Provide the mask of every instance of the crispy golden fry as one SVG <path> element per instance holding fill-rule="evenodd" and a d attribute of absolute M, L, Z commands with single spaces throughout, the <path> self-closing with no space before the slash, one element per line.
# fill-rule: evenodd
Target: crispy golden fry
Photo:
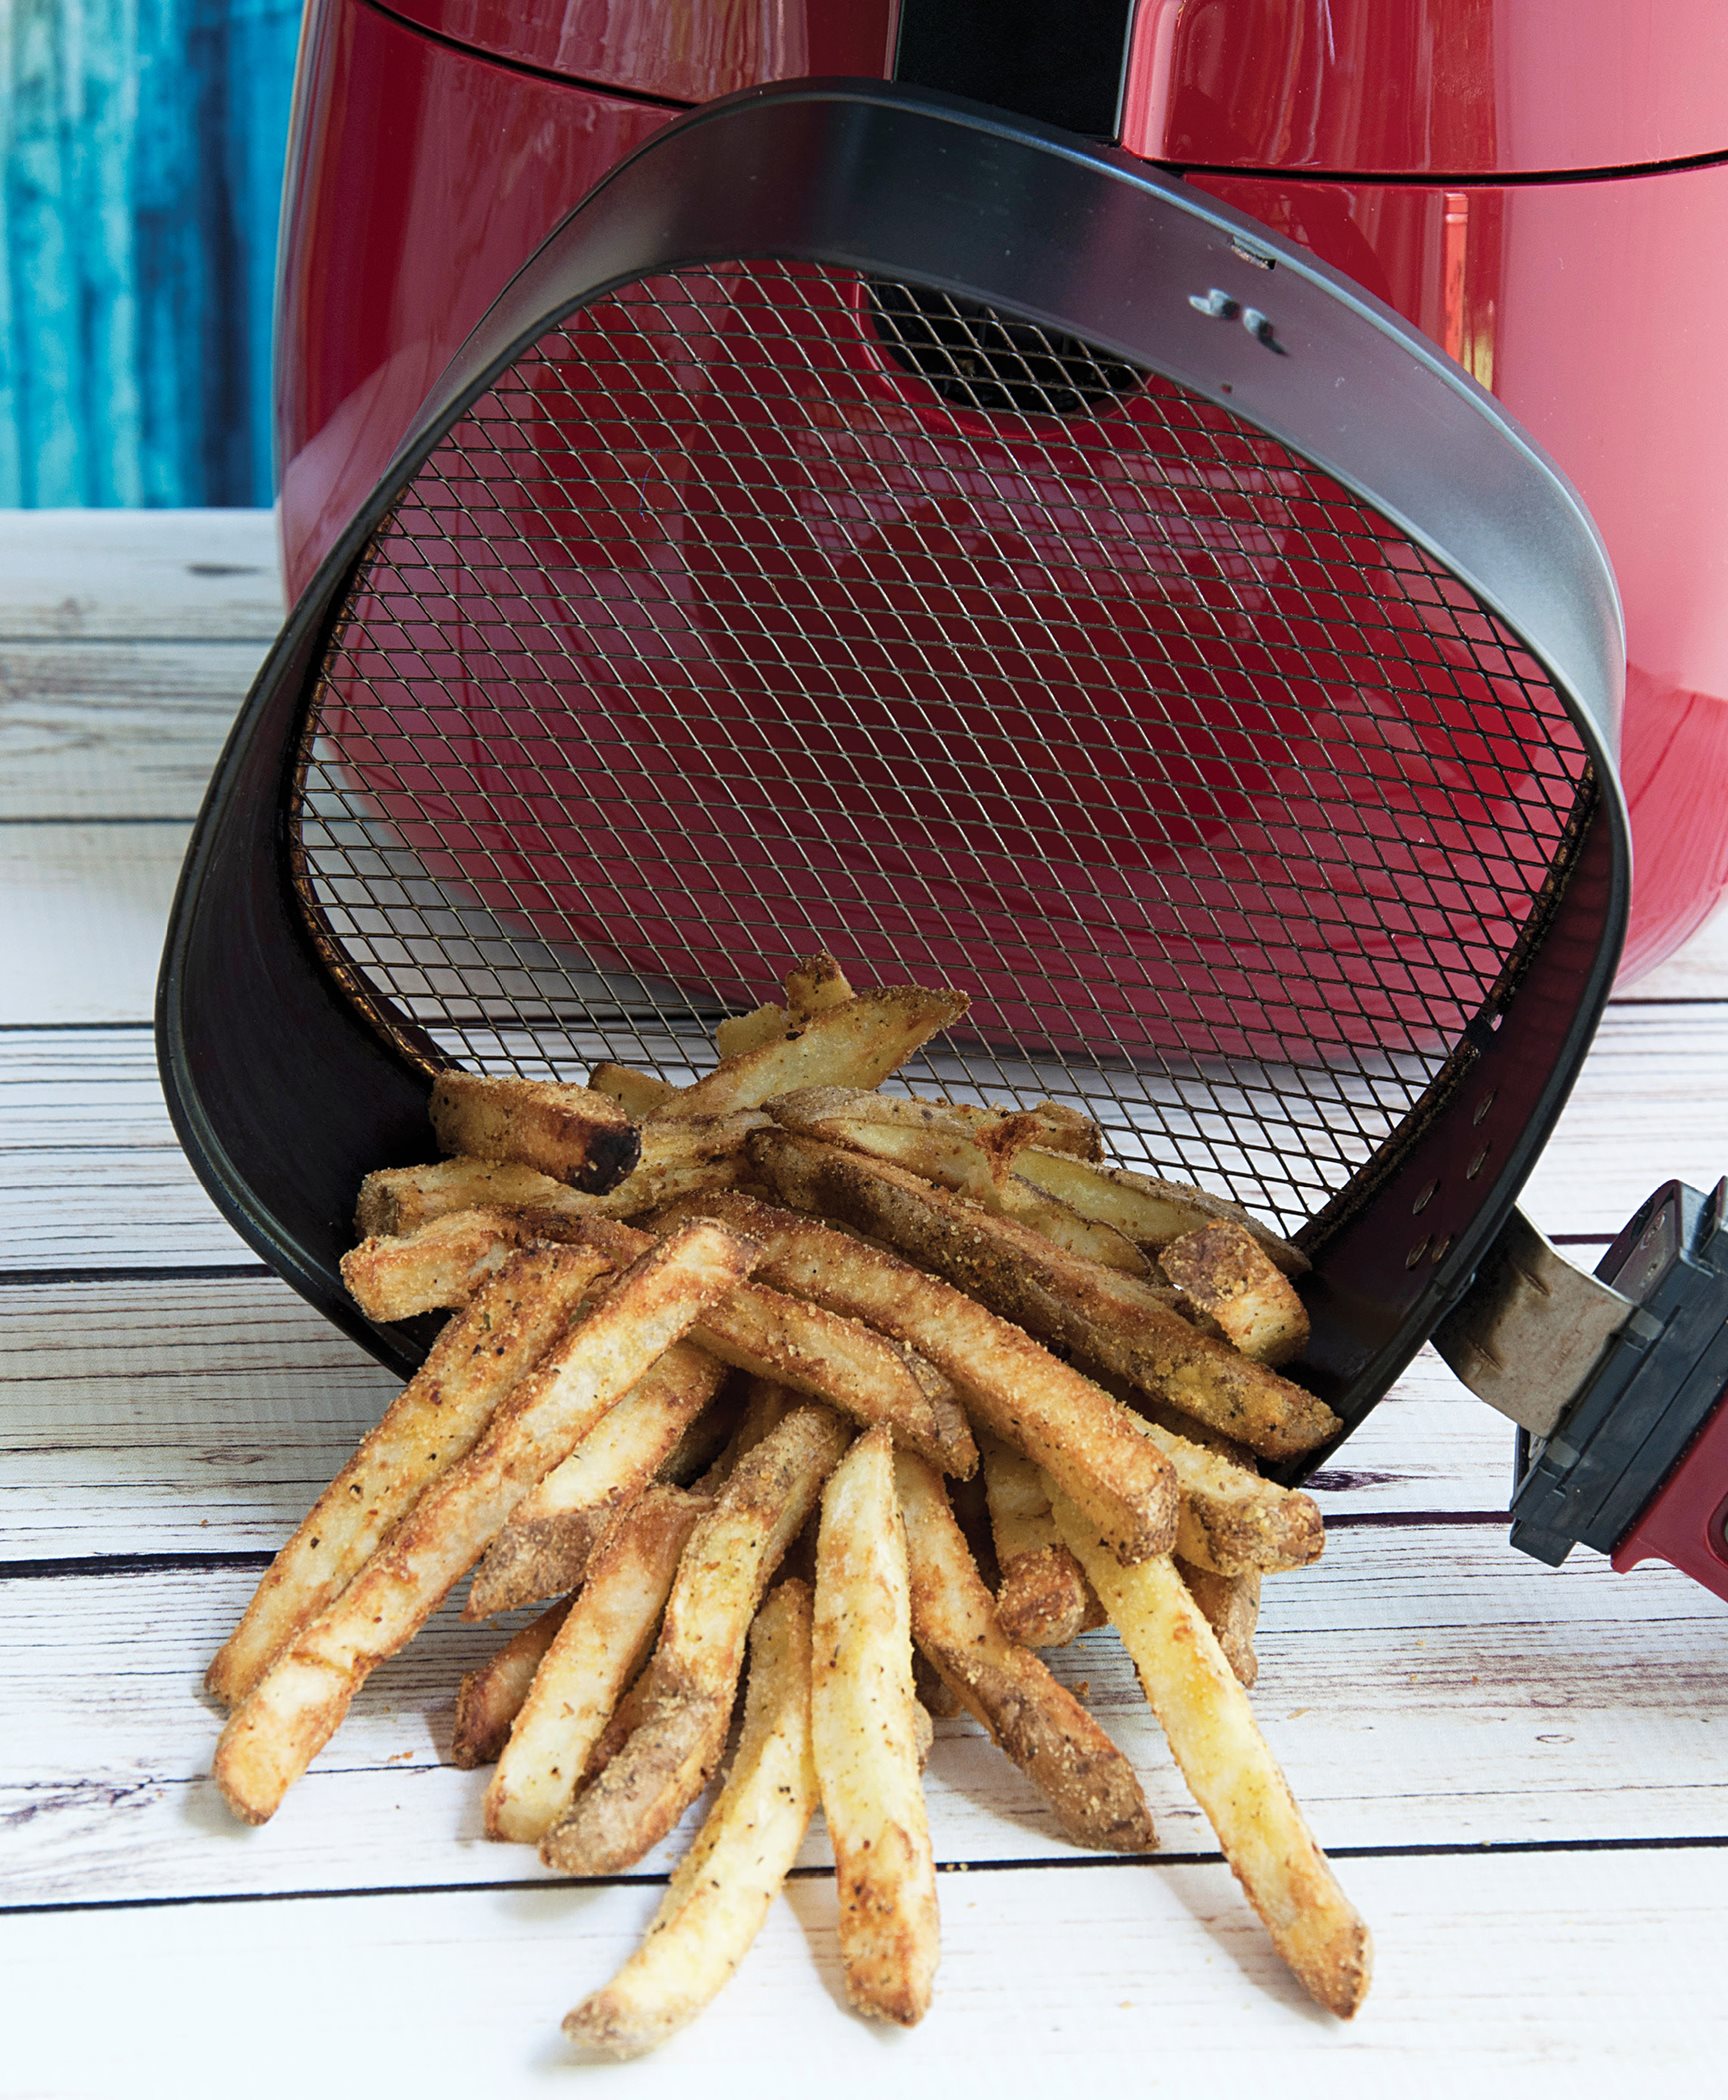
<path fill-rule="evenodd" d="M 560 1212 L 577 1219 L 594 1213 L 605 1200 L 576 1191 L 530 1167 L 460 1156 L 425 1165 L 379 1170 L 364 1178 L 356 1211 L 356 1232 L 362 1240 L 400 1238 L 454 1212 L 491 1209 L 512 1211 L 524 1208 Z"/>
<path fill-rule="evenodd" d="M 1281 1571 L 1311 1565 L 1324 1551 L 1324 1531 L 1319 1507 L 1302 1491 L 1282 1488 L 1221 1453 L 1152 1421 L 1145 1421 L 1141 1430 L 1172 1463 L 1181 1494 L 1176 1550 L 1195 1565 L 1226 1576 Z"/>
<path fill-rule="evenodd" d="M 448 1071 L 435 1081 L 429 1106 L 434 1133 L 444 1152 L 530 1166 L 578 1189 L 599 1193 L 616 1186 L 635 1166 L 641 1149 L 638 1128 L 621 1104 L 610 1095 L 582 1086 Z"/>
<path fill-rule="evenodd" d="M 1080 1160 L 1101 1160 L 1103 1156 L 1103 1131 L 1091 1117 L 1061 1103 L 1046 1099 L 1036 1102 L 1021 1112 L 950 1102 L 942 1104 L 944 1111 L 977 1133 L 993 1133 L 1010 1114 L 1031 1118 L 1037 1135 L 1029 1141 L 1051 1151 L 1068 1154 Z"/>
<path fill-rule="evenodd" d="M 479 1440 L 500 1401 L 566 1331 L 584 1294 L 606 1263 L 589 1249 L 517 1255 L 481 1289 L 465 1313 L 443 1331 L 421 1369 L 394 1401 L 271 1564 L 238 1625 L 209 1667 L 205 1682 L 210 1694 L 231 1706 L 251 1691 L 279 1650 L 330 1605 L 424 1490 L 464 1458 Z"/>
<path fill-rule="evenodd" d="M 1016 1155 L 1015 1170 L 1036 1186 L 1067 1203 L 1080 1214 L 1111 1225 L 1141 1246 L 1159 1250 L 1171 1241 L 1215 1221 L 1233 1223 L 1249 1233 L 1284 1273 L 1300 1277 L 1310 1266 L 1302 1252 L 1231 1202 L 1187 1184 L 1165 1181 L 1124 1167 L 1079 1161 L 1054 1147 L 1033 1147 Z"/>
<path fill-rule="evenodd" d="M 822 1803 L 836 1864 L 840 1946 L 848 2000 L 856 2011 L 911 2026 L 928 2010 L 939 1947 L 935 1870 L 920 1776 L 912 1665 L 910 1586 L 905 1531 L 896 1497 L 893 1454 L 884 1430 L 863 1435 L 834 1471 L 823 1494 L 813 1623 L 812 1740 Z"/>
<path fill-rule="evenodd" d="M 618 1700 L 634 1678 L 654 1641 L 683 1548 L 695 1523 L 713 1503 L 670 1486 L 653 1486 L 615 1518 L 593 1555 L 582 1589 L 541 1664 L 487 1789 L 484 1828 L 491 1838 L 536 1844 L 569 1807 L 585 1766 Z"/>
<path fill-rule="evenodd" d="M 721 1362 L 751 1374 L 772 1378 L 840 1408 L 867 1426 L 884 1421 L 901 1441 L 952 1474 L 969 1475 L 977 1464 L 976 1444 L 952 1389 L 927 1365 L 920 1365 L 870 1327 L 807 1301 L 746 1284 L 730 1299 L 711 1308 L 691 1338 Z M 394 1317 L 464 1304 L 468 1282 L 516 1244 L 573 1239 L 601 1249 L 622 1267 L 653 1243 L 653 1235 L 593 1213 L 575 1221 L 556 1213 L 486 1211 L 453 1215 L 400 1240 L 370 1242 L 344 1259 L 344 1272 L 364 1311 L 384 1304 L 395 1308 Z M 694 1200 L 693 1216 L 712 1207 L 707 1195 Z"/>
<path fill-rule="evenodd" d="M 1358 2009 L 1368 1988 L 1372 1952 L 1368 1931 L 1335 1880 L 1254 1720 L 1252 1710 L 1204 1615 L 1167 1556 L 1123 1569 L 1076 1506 L 1056 1489 L 1052 1497 L 1059 1525 L 1117 1627 L 1188 1785 L 1218 1836 L 1221 1848 L 1287 1964 L 1318 2003 L 1346 2019 Z"/>
<path fill-rule="evenodd" d="M 768 1003 L 741 1015 L 732 1016 L 720 1022 L 715 1029 L 715 1045 L 723 1059 L 729 1059 L 785 1039 L 792 1019 L 785 1008 L 775 1003 Z"/>
<path fill-rule="evenodd" d="M 786 1549 L 802 1526 L 851 1432 L 825 1408 L 804 1405 L 793 1412 L 732 1471 L 686 1546 L 665 1611 L 661 1634 L 637 1700 L 641 1721 L 544 1840 L 541 1858 L 562 1872 L 587 1875 L 623 1872 L 666 1835 L 706 1784 L 723 1750 L 750 1620 Z"/>
<path fill-rule="evenodd" d="M 1330 1408 L 1311 1394 L 1196 1329 L 1138 1280 L 1076 1257 L 1008 1218 L 995 1216 L 890 1165 L 775 1127 L 750 1138 L 751 1155 L 766 1178 L 790 1203 L 837 1218 L 897 1248 L 1020 1325 L 1272 1457 L 1296 1456 L 1326 1441 L 1342 1426 Z"/>
<path fill-rule="evenodd" d="M 643 1117 L 649 1115 L 678 1090 L 673 1084 L 644 1071 L 621 1066 L 611 1062 L 603 1062 L 592 1069 L 588 1083 L 594 1090 L 612 1095 L 632 1116 Z"/>
<path fill-rule="evenodd" d="M 1027 1334 L 944 1282 L 887 1253 L 809 1216 L 761 1203 L 735 1190 L 713 1197 L 714 1212 L 746 1231 L 765 1248 L 764 1270 L 778 1285 L 877 1327 L 913 1347 L 951 1380 L 970 1414 L 1063 1480 L 1126 1559 L 1170 1550 L 1176 1535 L 1175 1475 L 1129 1408 L 1059 1360 Z"/>
<path fill-rule="evenodd" d="M 498 1760 L 544 1655 L 575 1600 L 564 1597 L 504 1642 L 488 1661 L 463 1677 L 457 1694 L 451 1754 L 452 1763 L 460 1769 L 475 1769 Z"/>
<path fill-rule="evenodd" d="M 1105 1850 L 1145 1851 L 1156 1845 L 1152 1818 L 1133 1768 L 1107 1734 L 1030 1650 L 1007 1637 L 935 1472 L 910 1453 L 895 1458 L 895 1481 L 905 1521 L 910 1572 L 912 1633 L 919 1648 L 1006 1753 L 1047 1799 L 1063 1832 L 1077 1844 Z"/>
<path fill-rule="evenodd" d="M 544 1213 L 541 1225 L 528 1213 L 487 1208 L 453 1212 L 436 1218 L 399 1237 L 366 1239 L 341 1258 L 340 1271 L 351 1298 L 370 1319 L 397 1322 L 434 1310 L 464 1306 L 513 1251 L 546 1240 L 581 1242 L 583 1219 L 564 1213 Z"/>
<path fill-rule="evenodd" d="M 740 1742 L 723 1789 L 671 1880 L 645 1939 L 608 1985 L 584 2000 L 564 2021 L 570 2039 L 618 2057 L 639 2056 L 693 2020 L 734 1974 L 757 1935 L 796 1857 L 818 1797 L 811 1747 L 811 1598 L 807 1585 L 783 1580 L 763 1604 L 750 1633 L 750 1662 Z"/>
<path fill-rule="evenodd" d="M 1103 1624 L 1103 1614 L 1081 1568 L 1058 1533 L 1040 1466 L 987 1432 L 979 1440 L 990 1522 L 1000 1577 L 995 1603 L 998 1621 L 1008 1637 L 1030 1648 L 1067 1645 L 1082 1632 Z"/>
<path fill-rule="evenodd" d="M 963 994 L 905 986 L 859 994 L 810 1017 L 785 1038 L 725 1060 L 701 1080 L 661 1105 L 660 1114 L 695 1116 L 760 1106 L 772 1097 L 804 1086 L 834 1084 L 872 1087 L 896 1069 L 930 1037 L 963 1016 L 969 1003 Z"/>
<path fill-rule="evenodd" d="M 214 1774 L 231 1806 L 245 1821 L 265 1821 L 339 1724 L 356 1690 L 373 1668 L 411 1639 L 532 1488 L 710 1304 L 746 1275 L 758 1251 L 744 1238 L 712 1223 L 695 1223 L 674 1235 L 630 1267 L 588 1316 L 562 1336 L 502 1403 L 470 1452 L 428 1488 L 328 1610 L 298 1631 L 231 1717 L 217 1750 Z M 560 1250 L 549 1256 L 553 1271 L 586 1256 Z"/>
<path fill-rule="evenodd" d="M 707 1353 L 684 1341 L 672 1346 L 519 1505 L 476 1569 L 463 1615 L 471 1621 L 569 1591 L 582 1581 L 591 1554 L 617 1514 L 636 1500 L 668 1462 L 683 1436 L 713 1398 L 723 1375 L 722 1367 Z"/>
<path fill-rule="evenodd" d="M 918 1704 L 932 1720 L 931 1739 L 934 1744 L 934 1719 L 955 1717 L 964 1710 L 958 1696 L 915 1646 L 913 1658 L 913 1678 Z M 927 1750 L 920 1761 L 927 1764 L 928 1754 Z"/>
<path fill-rule="evenodd" d="M 1252 1688 L 1257 1676 L 1257 1657 L 1252 1643 L 1258 1617 L 1262 1577 L 1257 1571 L 1226 1577 L 1177 1557 L 1175 1566 L 1207 1620 L 1231 1669 L 1244 1688 Z"/>
<path fill-rule="evenodd" d="M 756 1130 L 769 1127 L 772 1120 L 763 1110 L 747 1109 L 725 1113 L 685 1116 L 659 1109 L 640 1125 L 641 1157 L 632 1179 L 705 1165 L 742 1156 L 748 1137 Z"/>
<path fill-rule="evenodd" d="M 928 1104 L 822 1087 L 785 1095 L 768 1104 L 776 1121 L 789 1131 L 853 1149 L 916 1173 L 990 1210 L 1015 1219 L 1071 1251 L 1132 1275 L 1150 1277 L 1150 1263 L 1141 1251 L 1114 1228 L 1088 1220 L 1010 1171 L 998 1172 L 984 1132 L 976 1136 L 934 1111 L 925 1121 L 895 1111 L 925 1109 Z"/>
<path fill-rule="evenodd" d="M 578 1788 L 590 1786 L 641 1726 L 649 1711 L 652 1688 L 650 1665 L 645 1665 L 620 1699 L 591 1752 L 581 1774 Z"/>
<path fill-rule="evenodd" d="M 690 1424 L 661 1468 L 659 1477 L 671 1484 L 688 1487 L 702 1482 L 706 1492 L 706 1478 L 716 1467 L 735 1430 L 741 1410 L 734 1393 L 723 1380 L 718 1397 Z"/>
<path fill-rule="evenodd" d="M 808 957 L 789 972 L 783 983 L 788 1012 L 796 1021 L 807 1021 L 819 1013 L 844 1004 L 857 996 L 844 971 L 832 955 L 824 951 Z"/>
<path fill-rule="evenodd" d="M 1309 1316 L 1290 1282 L 1252 1236 L 1234 1223 L 1216 1222 L 1175 1239 L 1159 1252 L 1159 1266 L 1184 1308 L 1216 1328 L 1240 1353 L 1265 1364 L 1280 1365 L 1298 1357 L 1309 1341 Z"/>

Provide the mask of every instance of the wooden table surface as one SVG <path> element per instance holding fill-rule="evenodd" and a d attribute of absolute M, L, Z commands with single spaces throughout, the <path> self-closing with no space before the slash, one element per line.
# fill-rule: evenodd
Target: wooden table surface
<path fill-rule="evenodd" d="M 1008 2092 L 1219 2091 L 1276 2081 L 1279 2096 L 1676 2090 L 1683 2069 L 1719 2075 L 1728 2032 L 1728 1609 L 1661 1566 L 1620 1578 L 1587 1553 L 1553 1573 L 1509 1550 L 1503 1533 L 1512 1433 L 1425 1356 L 1330 1472 L 1324 1563 L 1267 1584 L 1256 1704 L 1266 1733 L 1378 1939 L 1375 1991 L 1349 2029 L 1313 2011 L 1282 1972 L 1179 1782 L 1111 1636 L 1094 1636 L 1054 1659 L 1137 1761 L 1164 1835 L 1161 1854 L 1135 1863 L 1072 1852 L 1036 1798 L 968 1722 L 942 1723 L 928 1778 L 944 1920 L 936 2009 L 916 2034 L 882 2033 L 839 2009 L 832 1882 L 819 1830 L 742 1974 L 695 2029 L 640 2065 L 579 2068 L 558 2035 L 559 2015 L 617 1963 L 655 1905 L 658 1873 L 577 1886 L 479 1835 L 480 1776 L 445 1763 L 456 1677 L 498 1638 L 446 1614 L 363 1691 L 349 1722 L 270 1827 L 243 1831 L 207 1780 L 217 1723 L 197 1680 L 266 1561 L 389 1395 L 390 1380 L 277 1282 L 219 1220 L 175 1148 L 155 1078 L 149 1019 L 160 932 L 191 820 L 224 729 L 279 618 L 270 520 L 252 512 L 0 516 L 0 1978 L 0 2095 L 293 2092 L 542 2094 L 584 2077 L 629 2090 Z M 1615 1007 L 1527 1201 L 1538 1222 L 1588 1255 L 1670 1173 L 1709 1187 L 1728 1163 L 1728 937 L 1709 933 Z"/>

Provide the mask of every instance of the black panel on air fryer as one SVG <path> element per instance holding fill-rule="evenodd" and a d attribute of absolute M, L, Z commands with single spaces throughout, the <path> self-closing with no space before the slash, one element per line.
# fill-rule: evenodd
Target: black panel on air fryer
<path fill-rule="evenodd" d="M 1074 0 L 1055 8 L 1046 0 L 902 0 L 895 78 L 900 82 L 969 97 L 1038 120 L 1106 139 L 1116 138 L 1133 0 Z"/>

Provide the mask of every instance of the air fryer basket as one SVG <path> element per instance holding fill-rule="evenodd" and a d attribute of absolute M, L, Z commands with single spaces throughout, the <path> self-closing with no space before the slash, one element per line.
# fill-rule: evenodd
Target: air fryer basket
<path fill-rule="evenodd" d="M 1354 1426 L 1468 1283 L 1557 1115 L 1606 997 L 1625 912 L 1627 835 L 1610 756 L 1623 648 L 1601 545 L 1568 485 L 1476 386 L 1375 301 L 1245 220 L 1115 154 L 972 105 L 870 84 L 756 90 L 669 127 L 562 224 L 478 329 L 389 476 L 296 610 L 231 739 L 184 874 L 163 974 L 159 1023 L 168 1096 L 189 1154 L 236 1226 L 302 1291 L 392 1364 L 411 1365 L 426 1337 L 361 1321 L 336 1275 L 362 1173 L 429 1154 L 428 1079 L 444 1063 L 575 1079 L 604 1057 L 680 1077 L 710 1061 L 713 1021 L 769 996 L 789 963 L 828 946 L 858 982 L 949 981 L 975 994 L 971 1016 L 907 1078 L 982 1100 L 1066 1099 L 1100 1118 L 1115 1154 L 1225 1191 L 1301 1238 L 1314 1263 L 1307 1380 Z"/>

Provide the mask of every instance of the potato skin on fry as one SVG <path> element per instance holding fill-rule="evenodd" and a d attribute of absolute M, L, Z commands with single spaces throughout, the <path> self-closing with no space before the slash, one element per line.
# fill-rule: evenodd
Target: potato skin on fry
<path fill-rule="evenodd" d="M 475 1769 L 497 1761 L 540 1664 L 573 1601 L 565 1597 L 507 1640 L 486 1663 L 463 1676 L 457 1695 L 450 1761 L 459 1769 Z"/>
<path fill-rule="evenodd" d="M 1252 1688 L 1257 1678 L 1257 1657 L 1253 1644 L 1261 1593 L 1261 1576 L 1257 1571 L 1228 1577 L 1176 1557 L 1176 1568 L 1208 1621 L 1234 1674 L 1245 1689 Z"/>
<path fill-rule="evenodd" d="M 1157 1844 L 1151 1815 L 1132 1767 L 1106 1733 L 1035 1655 L 1005 1634 L 936 1474 L 910 1453 L 895 1457 L 895 1481 L 906 1524 L 913 1636 L 923 1654 L 1049 1802 L 1064 1833 L 1076 1844 L 1104 1850 L 1145 1852 Z"/>
<path fill-rule="evenodd" d="M 1104 1615 L 1078 1563 L 1059 1536 L 1039 1465 L 998 1439 L 988 1437 L 980 1440 L 986 1499 L 1000 1578 L 995 1600 L 998 1623 L 1010 1638 L 1031 1649 L 1067 1645 L 1081 1633 L 1104 1623 Z"/>
<path fill-rule="evenodd" d="M 911 2026 L 928 2010 L 939 1948 L 935 1868 L 922 1790 L 912 1667 L 910 1588 L 904 1528 L 895 1492 L 892 1450 L 885 1432 L 876 1430 L 859 1439 L 832 1475 L 823 1495 L 813 1625 L 812 1740 L 822 1802 L 836 1862 L 841 1950 L 848 1999 L 856 2011 Z"/>
<path fill-rule="evenodd" d="M 751 1137 L 750 1157 L 786 1200 L 841 1220 L 896 1247 L 1001 1314 L 1157 1398 L 1168 1401 L 1269 1456 L 1294 1457 L 1327 1441 L 1342 1425 L 1322 1401 L 1194 1328 L 1136 1280 L 1076 1256 L 1010 1219 L 993 1215 L 890 1165 L 776 1128 Z"/>
<path fill-rule="evenodd" d="M 747 1952 L 794 1860 L 818 1798 L 810 1737 L 812 1606 L 808 1585 L 785 1579 L 772 1591 L 752 1626 L 744 1721 L 737 1752 L 723 1788 L 689 1851 L 674 1872 L 647 1936 L 616 1976 L 567 2015 L 563 2029 L 572 2040 L 618 2057 L 638 2056 L 693 2020 L 727 1982 Z"/>
<path fill-rule="evenodd" d="M 1159 1266 L 1185 1306 L 1214 1325 L 1235 1348 L 1258 1362 L 1276 1366 L 1298 1358 L 1309 1341 L 1309 1318 L 1291 1283 L 1250 1234 L 1234 1224 L 1218 1222 L 1179 1237 L 1159 1252 Z"/>
<path fill-rule="evenodd" d="M 640 1131 L 620 1102 L 608 1094 L 576 1085 L 448 1071 L 435 1080 L 429 1106 L 434 1133 L 445 1152 L 528 1166 L 586 1192 L 605 1193 L 635 1168 L 640 1152 Z"/>

